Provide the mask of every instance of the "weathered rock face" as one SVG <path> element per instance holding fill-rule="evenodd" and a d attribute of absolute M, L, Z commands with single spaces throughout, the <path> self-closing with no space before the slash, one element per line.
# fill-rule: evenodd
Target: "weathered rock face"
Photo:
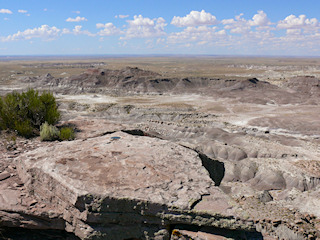
<path fill-rule="evenodd" d="M 177 207 L 183 209 L 189 209 L 193 202 L 201 198 L 201 195 L 206 194 L 213 183 L 205 168 L 201 166 L 201 162 L 196 152 L 175 144 L 170 144 L 166 141 L 148 137 L 133 136 L 122 132 L 117 132 L 100 137 L 61 143 L 44 149 L 40 148 L 25 155 L 20 158 L 21 174 L 27 173 L 27 169 L 34 171 L 40 171 L 44 174 L 53 178 L 71 190 L 67 197 L 73 205 L 83 196 L 88 194 L 106 196 L 110 198 L 129 198 Z M 62 199 L 66 197 L 63 193 L 56 192 L 53 194 Z"/>
<path fill-rule="evenodd" d="M 253 226 L 238 223 L 233 217 L 223 217 L 217 214 L 233 214 L 232 207 L 228 204 L 230 200 L 221 190 L 214 186 L 215 182 L 210 178 L 208 169 L 212 177 L 219 168 L 209 166 L 207 171 L 202 165 L 202 161 L 195 151 L 167 141 L 149 137 L 135 136 L 120 131 L 102 136 L 49 145 L 24 154 L 17 158 L 18 173 L 30 191 L 42 202 L 55 206 L 57 211 L 63 213 L 63 218 L 66 222 L 66 230 L 74 233 L 81 238 L 102 238 L 107 235 L 115 239 L 155 237 L 163 232 L 161 239 L 165 239 L 172 224 L 178 223 L 203 225 L 235 229 L 254 230 Z M 211 196 L 224 203 L 218 206 L 194 209 L 202 201 L 204 196 Z M 196 214 L 197 210 L 206 210 L 206 214 Z"/>

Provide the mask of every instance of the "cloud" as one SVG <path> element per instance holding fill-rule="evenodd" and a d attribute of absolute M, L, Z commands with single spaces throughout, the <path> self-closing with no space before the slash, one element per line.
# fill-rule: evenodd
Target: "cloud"
<path fill-rule="evenodd" d="M 227 36 L 225 30 L 218 30 L 218 28 L 214 26 L 214 27 L 203 26 L 200 26 L 196 27 L 189 27 L 185 28 L 182 32 L 171 33 L 168 37 L 168 43 L 174 44 L 175 43 L 182 43 L 184 44 L 190 42 L 197 42 L 201 44 L 199 45 L 204 45 L 204 43 L 214 42 L 221 41 L 219 40 L 223 38 L 223 39 Z"/>
<path fill-rule="evenodd" d="M 128 15 L 116 15 L 115 18 L 120 18 L 121 19 L 128 18 L 130 16 Z"/>
<path fill-rule="evenodd" d="M 194 18 L 189 17 L 191 13 L 184 18 L 181 18 L 175 23 L 179 26 L 194 25 L 199 24 L 196 26 L 187 26 L 182 32 L 173 32 L 168 36 L 167 41 L 170 44 L 177 44 L 182 47 L 186 44 L 190 44 L 195 47 L 199 46 L 214 47 L 224 47 L 237 49 L 241 50 L 245 48 L 249 51 L 253 51 L 261 49 L 261 45 L 268 47 L 276 40 L 272 31 L 277 29 L 271 26 L 274 25 L 268 18 L 266 13 L 260 10 L 250 19 L 245 19 L 242 13 L 231 19 L 224 19 L 219 22 L 215 19 L 215 26 L 210 26 L 206 20 L 195 22 Z M 189 20 L 193 19 L 193 21 Z"/>
<path fill-rule="evenodd" d="M 257 11 L 259 12 L 253 16 L 252 20 L 249 21 L 249 24 L 252 26 L 266 26 L 271 25 L 271 23 L 268 18 L 266 13 L 263 12 L 265 11 L 259 10 L 261 11 Z"/>
<path fill-rule="evenodd" d="M 265 12 L 261 10 L 259 10 L 252 18 L 251 20 L 247 20 L 241 16 L 245 15 L 242 13 L 238 15 L 233 19 L 225 19 L 221 21 L 221 23 L 226 26 L 224 26 L 225 29 L 230 31 L 230 33 L 241 34 L 249 34 L 249 31 L 250 33 L 252 27 L 256 27 L 256 30 L 267 30 L 271 28 L 270 25 L 272 25 Z"/>
<path fill-rule="evenodd" d="M 12 14 L 12 11 L 8 9 L 0 9 L 0 13 L 7 14 Z"/>
<path fill-rule="evenodd" d="M 235 19 L 225 19 L 220 22 L 226 26 L 224 27 L 226 30 L 230 30 L 230 33 L 243 34 L 245 34 L 249 32 L 251 27 L 250 22 L 243 18 L 242 19 L 243 13 L 239 14 L 240 15 L 235 16 Z"/>
<path fill-rule="evenodd" d="M 165 21 L 162 17 L 152 19 L 148 18 L 144 18 L 141 14 L 137 16 L 135 15 L 133 20 L 127 20 L 128 24 L 128 27 L 125 33 L 125 37 L 121 37 L 121 39 L 142 38 L 150 38 L 162 36 L 166 34 L 164 30 L 165 26 L 167 25 Z"/>
<path fill-rule="evenodd" d="M 18 13 L 21 13 L 27 15 L 25 16 L 30 16 L 30 15 L 27 10 L 20 10 L 22 9 L 18 10 Z"/>
<path fill-rule="evenodd" d="M 96 36 L 97 35 L 90 32 L 87 30 L 82 30 L 82 26 L 80 25 L 76 25 L 72 31 L 72 32 L 69 33 L 73 33 L 75 35 L 86 35 L 92 37 Z"/>
<path fill-rule="evenodd" d="M 278 22 L 277 28 L 282 29 L 291 29 L 310 28 L 318 28 L 320 25 L 319 26 L 319 21 L 315 18 L 309 19 L 305 16 L 307 15 L 301 15 L 298 17 L 297 17 L 294 15 L 290 15 L 285 18 L 285 19 Z"/>
<path fill-rule="evenodd" d="M 19 13 L 27 13 L 27 10 L 18 10 Z"/>
<path fill-rule="evenodd" d="M 76 18 L 70 18 L 70 16 L 67 20 L 66 18 L 66 22 L 77 22 L 86 21 L 88 20 L 84 17 L 77 16 Z"/>
<path fill-rule="evenodd" d="M 98 29 L 103 28 L 103 29 L 98 32 L 97 35 L 103 36 L 107 36 L 116 35 L 121 33 L 121 30 L 114 26 L 113 23 L 108 23 L 104 24 L 100 23 L 97 23 L 96 26 Z"/>
<path fill-rule="evenodd" d="M 80 14 L 80 11 L 76 10 L 78 11 L 73 11 L 73 13 Z"/>
<path fill-rule="evenodd" d="M 10 35 L 6 37 L 2 37 L 1 40 L 4 41 L 26 40 L 29 40 L 33 38 L 41 38 L 44 40 L 52 40 L 58 37 L 61 30 L 55 27 L 56 26 L 51 27 L 47 25 L 42 25 L 42 26 L 38 28 L 28 29 L 24 30 L 26 31 L 18 31 L 17 33 Z"/>
<path fill-rule="evenodd" d="M 171 22 L 171 24 L 172 24 L 178 27 L 198 26 L 205 25 L 213 25 L 218 24 L 218 22 L 215 16 L 202 10 L 201 12 L 197 11 L 191 11 L 190 14 L 189 14 L 184 17 L 180 17 L 174 16 Z"/>
<path fill-rule="evenodd" d="M 302 33 L 301 29 L 287 29 L 286 34 L 289 35 L 296 35 L 294 36 L 299 35 Z"/>

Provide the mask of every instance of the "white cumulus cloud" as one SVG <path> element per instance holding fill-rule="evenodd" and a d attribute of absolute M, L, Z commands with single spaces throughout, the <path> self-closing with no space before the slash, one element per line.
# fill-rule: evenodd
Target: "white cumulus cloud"
<path fill-rule="evenodd" d="M 100 30 L 97 34 L 101 36 L 109 36 L 116 35 L 121 33 L 121 30 L 116 27 L 115 27 L 113 23 L 108 23 L 104 24 L 100 23 L 97 23 L 96 26 L 99 30 L 100 29 L 102 28 L 102 30 Z"/>
<path fill-rule="evenodd" d="M 18 10 L 19 13 L 27 13 L 27 10 Z"/>
<path fill-rule="evenodd" d="M 225 37 L 226 36 L 226 32 L 225 30 L 221 30 L 217 31 L 218 29 L 217 27 L 199 26 L 197 27 L 188 27 L 184 29 L 184 30 L 180 32 L 172 33 L 168 36 L 168 42 L 171 43 L 178 43 L 197 42 L 201 45 L 204 45 L 204 43 L 215 42 L 220 41 L 220 39 Z"/>
<path fill-rule="evenodd" d="M 125 33 L 125 37 L 120 38 L 122 39 L 141 38 L 149 38 L 162 36 L 166 34 L 164 30 L 165 26 L 167 25 L 165 21 L 162 17 L 152 19 L 148 18 L 144 18 L 141 14 L 137 16 L 135 15 L 133 20 L 127 20 L 128 24 L 128 27 Z"/>
<path fill-rule="evenodd" d="M 87 30 L 82 30 L 82 26 L 80 25 L 76 25 L 72 31 L 72 32 L 69 33 L 73 33 L 75 35 L 86 35 L 92 37 L 96 36 L 96 35 L 92 33 Z"/>
<path fill-rule="evenodd" d="M 70 16 L 67 20 L 66 18 L 66 22 L 77 22 L 86 21 L 88 20 L 84 17 L 77 16 L 76 18 L 70 18 Z"/>
<path fill-rule="evenodd" d="M 266 26 L 271 25 L 271 23 L 268 18 L 266 13 L 264 11 L 260 10 L 261 11 L 257 11 L 259 12 L 253 16 L 252 20 L 249 21 L 249 24 L 252 26 Z"/>
<path fill-rule="evenodd" d="M 0 9 L 0 13 L 7 14 L 12 14 L 12 11 L 8 9 Z"/>
<path fill-rule="evenodd" d="M 281 29 L 291 29 L 310 28 L 319 27 L 319 21 L 315 18 L 309 19 L 305 16 L 307 15 L 301 15 L 298 17 L 297 17 L 294 15 L 289 15 L 283 20 L 279 21 L 277 27 Z"/>
<path fill-rule="evenodd" d="M 6 37 L 2 37 L 1 40 L 4 41 L 24 40 L 29 40 L 33 38 L 41 38 L 45 40 L 52 40 L 58 37 L 61 30 L 55 27 L 56 26 L 51 27 L 47 25 L 43 25 L 40 27 L 31 29 L 27 29 L 21 32 L 22 31 L 18 31 L 17 33 L 10 35 Z"/>
<path fill-rule="evenodd" d="M 251 27 L 249 21 L 241 17 L 244 15 L 242 13 L 236 16 L 235 15 L 235 19 L 225 19 L 221 21 L 225 26 L 224 28 L 231 31 L 230 32 L 230 33 L 243 34 L 245 34 L 249 32 Z"/>
<path fill-rule="evenodd" d="M 190 14 L 189 14 L 184 17 L 174 16 L 171 22 L 171 24 L 172 24 L 179 27 L 198 26 L 205 25 L 211 25 L 218 24 L 218 22 L 215 16 L 214 16 L 210 13 L 208 13 L 203 10 L 201 12 L 197 11 L 191 11 Z"/>

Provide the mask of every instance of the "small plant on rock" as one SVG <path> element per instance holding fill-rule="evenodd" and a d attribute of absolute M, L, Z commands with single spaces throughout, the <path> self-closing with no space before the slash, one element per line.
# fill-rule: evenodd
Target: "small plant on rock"
<path fill-rule="evenodd" d="M 61 141 L 67 141 L 74 140 L 75 136 L 74 129 L 70 127 L 63 127 L 60 129 L 60 133 L 59 138 Z"/>
<path fill-rule="evenodd" d="M 40 130 L 40 137 L 41 141 L 51 141 L 58 140 L 59 138 L 60 133 L 57 127 L 56 127 L 45 122 L 45 123 L 41 125 Z"/>

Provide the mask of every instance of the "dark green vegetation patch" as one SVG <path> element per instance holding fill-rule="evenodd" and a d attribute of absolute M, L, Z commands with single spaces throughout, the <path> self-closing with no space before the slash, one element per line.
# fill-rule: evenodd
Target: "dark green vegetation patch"
<path fill-rule="evenodd" d="M 60 115 L 55 98 L 52 93 L 44 92 L 40 95 L 39 92 L 32 89 L 30 89 L 26 92 L 19 93 L 17 92 L 10 93 L 3 97 L 0 97 L 0 130 L 4 130 L 7 129 L 15 131 L 21 136 L 29 138 L 34 136 L 39 135 L 40 126 L 46 122 L 52 125 L 56 124 L 60 120 Z"/>

